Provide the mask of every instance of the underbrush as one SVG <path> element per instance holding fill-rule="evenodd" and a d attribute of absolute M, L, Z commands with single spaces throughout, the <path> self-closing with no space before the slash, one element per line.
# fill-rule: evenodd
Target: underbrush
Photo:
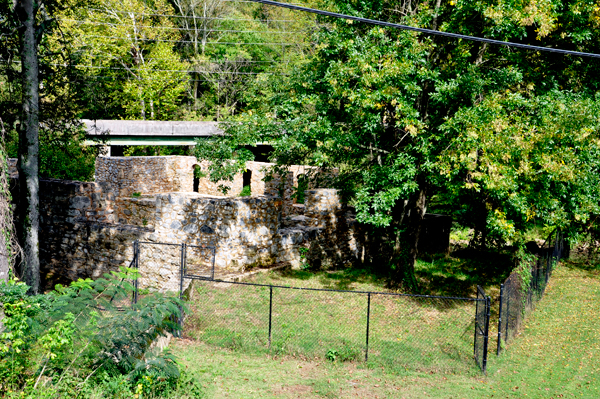
<path fill-rule="evenodd" d="M 135 271 L 126 268 L 97 280 L 81 279 L 66 287 L 60 286 L 46 295 L 27 296 L 28 286 L 15 280 L 0 284 L 0 298 L 5 316 L 2 320 L 4 326 L 0 334 L 0 396 L 7 398 L 60 398 L 64 397 L 85 398 L 130 398 L 173 397 L 176 392 L 184 393 L 178 397 L 199 397 L 200 391 L 189 377 L 181 373 L 174 356 L 169 351 L 161 352 L 152 350 L 151 344 L 157 337 L 166 335 L 179 327 L 174 322 L 179 316 L 181 302 L 178 298 L 154 293 L 146 296 L 136 304 L 131 305 L 130 299 L 134 288 L 130 282 L 135 278 Z"/>

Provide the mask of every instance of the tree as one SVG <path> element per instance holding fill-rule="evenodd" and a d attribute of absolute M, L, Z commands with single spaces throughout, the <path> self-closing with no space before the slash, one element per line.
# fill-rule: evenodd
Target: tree
<path fill-rule="evenodd" d="M 191 102 L 188 117 L 199 117 L 220 120 L 236 113 L 244 102 L 244 94 L 249 88 L 257 75 L 263 73 L 285 73 L 289 65 L 310 52 L 308 34 L 314 26 L 314 18 L 309 15 L 293 15 L 287 10 L 270 8 L 254 4 L 231 3 L 221 0 L 170 0 L 179 17 L 174 19 L 181 31 L 180 53 L 190 61 L 192 70 L 189 101 Z"/>
<path fill-rule="evenodd" d="M 93 119 L 98 118 L 156 119 L 163 120 L 173 118 L 188 83 L 187 65 L 173 49 L 179 36 L 177 29 L 168 17 L 173 11 L 165 1 L 159 0 L 148 2 L 133 0 L 122 2 L 110 0 L 98 0 L 93 8 L 71 8 L 63 10 L 59 16 L 64 29 L 72 39 L 68 46 L 77 57 L 78 69 L 86 75 L 91 83 L 88 87 L 80 87 L 81 98 L 77 101 L 82 107 L 85 116 Z"/>
<path fill-rule="evenodd" d="M 13 224 L 10 200 L 10 195 L 8 179 L 8 174 L 7 155 L 5 149 L 4 142 L 5 130 L 3 126 L 3 122 L 0 118 L 0 284 L 8 281 L 9 275 L 13 261 L 15 249 Z M 0 319 L 2 318 L 0 313 Z"/>
<path fill-rule="evenodd" d="M 44 29 L 46 18 L 37 16 L 44 7 L 44 3 L 38 3 L 32 0 L 19 0 L 11 4 L 6 0 L 1 3 L 3 17 L 0 21 L 2 32 L 2 44 L 11 44 L 18 48 L 21 67 L 21 110 L 18 129 L 19 137 L 19 151 L 18 166 L 20 178 L 19 201 L 20 207 L 18 228 L 24 255 L 22 275 L 30 286 L 33 293 L 38 293 L 40 281 L 38 233 L 39 229 L 39 205 L 38 201 L 39 183 L 38 173 L 39 167 L 38 157 L 39 153 L 39 77 L 38 52 L 39 38 Z M 2 58 L 12 60 L 11 46 L 3 50 Z"/>
<path fill-rule="evenodd" d="M 591 79 L 599 68 L 596 62 L 482 44 L 477 42 L 428 36 L 407 31 L 386 29 L 339 19 L 323 19 L 324 27 L 315 35 L 316 51 L 314 58 L 287 77 L 270 83 L 279 87 L 268 100 L 258 99 L 244 115 L 228 126 L 226 135 L 207 145 L 218 148 L 269 141 L 276 148 L 272 158 L 282 165 L 303 163 L 323 167 L 337 167 L 341 170 L 336 183 L 350 203 L 356 206 L 358 220 L 387 230 L 389 251 L 386 256 L 392 282 L 415 288 L 414 268 L 423 216 L 430 201 L 446 194 L 462 192 L 469 203 L 482 203 L 483 230 L 495 229 L 505 239 L 511 225 L 522 230 L 527 221 L 526 209 L 545 208 L 537 214 L 549 223 L 564 225 L 571 219 L 593 211 L 595 191 L 576 178 L 568 179 L 569 184 L 580 186 L 571 210 L 558 217 L 547 204 L 558 202 L 567 190 L 565 179 L 549 184 L 551 164 L 556 166 L 564 154 L 551 143 L 559 136 L 566 138 L 574 128 L 578 133 L 590 129 L 591 139 L 583 141 L 577 161 L 590 159 L 596 148 L 590 144 L 597 139 L 596 120 L 584 111 L 587 104 L 596 104 L 593 96 L 598 84 Z M 597 10 L 584 1 L 535 3 L 453 1 L 448 3 L 412 1 L 375 1 L 365 2 L 332 1 L 329 8 L 346 14 L 457 33 L 534 44 L 592 51 L 598 50 Z M 515 180 L 528 187 L 530 194 L 516 195 L 528 205 L 520 208 L 511 202 L 519 185 L 502 186 L 509 169 L 534 158 L 541 175 L 516 176 Z M 478 166 L 480 174 L 476 175 L 465 164 L 484 161 L 488 164 Z M 508 147 L 517 153 L 508 164 L 504 158 Z M 535 189 L 543 189 L 547 198 L 538 201 L 535 196 Z M 566 110 L 553 116 L 552 107 L 561 104 Z M 569 121 L 569 111 L 577 111 L 583 117 Z M 485 132 L 472 141 L 468 135 L 473 131 Z M 533 134 L 536 145 L 527 151 L 526 146 Z M 595 171 L 595 166 L 585 169 L 585 176 L 590 177 Z M 474 177 L 489 181 L 487 185 L 475 184 Z M 580 94 L 570 96 L 564 92 L 565 86 Z M 513 96 L 521 97 L 522 105 L 509 101 Z M 246 157 L 244 153 L 232 151 L 232 157 Z M 523 223 L 515 224 L 508 218 L 522 218 Z M 495 109 L 501 118 L 492 118 L 490 112 Z M 513 134 L 502 136 L 502 146 L 496 139 L 509 131 Z M 486 198 L 492 197 L 498 200 L 489 204 Z M 546 135 L 546 129 L 554 129 L 554 133 Z"/>
<path fill-rule="evenodd" d="M 79 145 L 82 131 L 72 90 L 79 77 L 73 68 L 72 55 L 65 46 L 65 38 L 52 15 L 56 15 L 61 8 L 76 6 L 76 1 L 66 0 L 50 0 L 43 2 L 26 0 L 13 2 L 4 0 L 0 2 L 0 73 L 0 102 L 1 116 L 7 135 L 9 156 L 14 148 L 18 159 L 19 179 L 17 223 L 16 228 L 22 250 L 22 260 L 18 273 L 30 287 L 30 293 L 37 293 L 40 288 L 39 236 L 39 201 L 38 197 L 40 172 L 56 171 L 56 161 L 60 159 L 66 169 L 70 169 L 78 160 L 94 155 L 94 151 L 87 151 L 86 157 L 79 153 L 69 156 L 73 149 L 69 137 L 72 132 L 80 135 L 74 141 Z M 40 138 L 52 144 L 40 149 Z M 52 32 L 60 32 L 56 37 L 52 37 Z M 43 156 L 40 163 L 40 152 Z"/>

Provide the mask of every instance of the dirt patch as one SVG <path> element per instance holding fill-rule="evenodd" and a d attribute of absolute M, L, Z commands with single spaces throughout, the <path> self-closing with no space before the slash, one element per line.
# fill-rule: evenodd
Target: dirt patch
<path fill-rule="evenodd" d="M 287 394 L 288 397 L 290 393 L 292 397 L 304 398 L 306 394 L 313 392 L 313 388 L 309 386 L 305 385 L 288 385 L 290 386 L 273 387 L 272 392 L 276 395 L 283 394 Z"/>

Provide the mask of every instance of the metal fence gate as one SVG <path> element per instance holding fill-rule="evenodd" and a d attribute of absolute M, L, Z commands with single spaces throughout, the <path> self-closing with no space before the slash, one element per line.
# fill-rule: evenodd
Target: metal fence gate
<path fill-rule="evenodd" d="M 490 296 L 486 297 L 484 290 L 478 285 L 477 288 L 477 295 L 475 323 L 474 350 L 474 358 L 481 369 L 485 374 L 487 366 L 488 345 L 489 333 L 490 308 L 491 302 Z"/>

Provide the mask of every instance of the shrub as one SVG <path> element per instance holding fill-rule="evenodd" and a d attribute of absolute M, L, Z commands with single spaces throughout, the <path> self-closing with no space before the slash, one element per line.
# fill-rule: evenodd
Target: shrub
<path fill-rule="evenodd" d="M 154 293 L 145 296 L 136 304 L 131 305 L 129 300 L 134 289 L 131 283 L 137 272 L 131 269 L 124 268 L 97 280 L 81 279 L 66 287 L 58 285 L 55 290 L 46 295 L 26 296 L 28 286 L 15 280 L 0 284 L 0 302 L 5 310 L 4 329 L 0 334 L 0 394 L 10 398 L 16 391 L 20 397 L 89 397 L 91 391 L 101 389 L 110 397 L 141 397 L 166 393 L 177 386 L 180 376 L 176 361 L 169 352 L 153 353 L 149 348 L 154 339 L 179 327 L 172 321 L 179 317 L 182 304 L 178 298 Z"/>

